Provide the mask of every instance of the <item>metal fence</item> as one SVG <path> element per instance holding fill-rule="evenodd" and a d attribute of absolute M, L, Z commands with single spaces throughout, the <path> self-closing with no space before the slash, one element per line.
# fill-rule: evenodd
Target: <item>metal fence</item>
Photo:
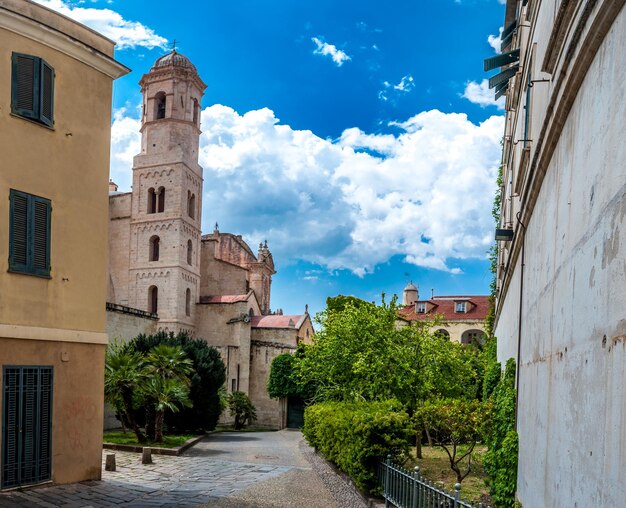
<path fill-rule="evenodd" d="M 386 460 L 381 460 L 379 465 L 378 474 L 379 481 L 383 488 L 383 496 L 385 500 L 385 508 L 391 505 L 401 508 L 489 508 L 480 503 L 477 507 L 461 499 L 461 485 L 457 483 L 455 487 L 455 493 L 450 493 L 437 487 L 431 482 L 420 477 L 419 467 L 415 467 L 413 472 L 393 463 L 389 455 Z"/>

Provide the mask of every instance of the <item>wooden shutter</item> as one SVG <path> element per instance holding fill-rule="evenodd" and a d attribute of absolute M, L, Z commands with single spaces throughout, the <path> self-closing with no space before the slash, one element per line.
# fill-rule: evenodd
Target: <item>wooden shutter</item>
<path fill-rule="evenodd" d="M 50 270 L 49 266 L 50 236 L 50 201 L 42 198 L 33 197 L 33 206 L 32 265 L 35 273 L 41 275 L 48 275 Z"/>
<path fill-rule="evenodd" d="M 10 197 L 10 233 L 9 248 L 10 252 L 9 259 L 9 269 L 16 270 L 22 271 L 26 270 L 28 263 L 28 209 L 29 205 L 28 195 L 17 191 L 11 190 Z"/>
<path fill-rule="evenodd" d="M 19 454 L 18 447 L 20 402 L 19 398 L 20 390 L 20 369 L 16 367 L 3 367 L 3 400 L 2 443 L 2 472 L 1 477 L 2 481 L 1 488 L 9 488 L 19 485 Z"/>
<path fill-rule="evenodd" d="M 39 84 L 41 61 L 39 58 L 33 56 L 13 53 L 12 58 L 12 112 L 24 117 L 39 120 L 39 100 L 40 88 Z"/>
<path fill-rule="evenodd" d="M 43 59 L 41 62 L 41 108 L 40 117 L 41 121 L 47 125 L 52 126 L 54 123 L 53 119 L 54 87 L 54 70 Z"/>
<path fill-rule="evenodd" d="M 43 276 L 49 276 L 50 270 L 51 205 L 50 200 L 11 189 L 10 194 L 9 261 L 9 270 Z"/>

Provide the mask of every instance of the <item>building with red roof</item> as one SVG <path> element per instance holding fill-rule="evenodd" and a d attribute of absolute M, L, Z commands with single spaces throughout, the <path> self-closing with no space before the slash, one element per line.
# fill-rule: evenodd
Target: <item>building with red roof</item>
<path fill-rule="evenodd" d="M 397 312 L 401 324 L 407 325 L 413 322 L 433 322 L 436 332 L 448 337 L 452 340 L 468 345 L 473 340 L 482 340 L 485 334 L 484 329 L 484 324 L 489 308 L 489 295 L 460 295 L 438 296 L 432 294 L 430 299 L 419 299 L 419 289 L 411 282 L 403 289 L 403 307 Z"/>

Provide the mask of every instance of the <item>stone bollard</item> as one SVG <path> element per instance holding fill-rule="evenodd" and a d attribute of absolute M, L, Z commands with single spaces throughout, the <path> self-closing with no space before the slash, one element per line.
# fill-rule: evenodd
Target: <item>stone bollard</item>
<path fill-rule="evenodd" d="M 151 448 L 147 447 L 143 447 L 142 454 L 142 458 L 141 460 L 142 464 L 152 464 L 151 452 Z"/>
<path fill-rule="evenodd" d="M 108 471 L 116 471 L 116 459 L 115 454 L 106 454 L 105 463 L 105 470 Z"/>

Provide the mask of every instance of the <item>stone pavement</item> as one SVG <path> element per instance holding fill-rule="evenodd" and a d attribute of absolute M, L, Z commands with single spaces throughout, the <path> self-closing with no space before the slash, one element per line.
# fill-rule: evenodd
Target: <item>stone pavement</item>
<path fill-rule="evenodd" d="M 260 433 L 235 433 L 213 434 L 180 457 L 153 455 L 153 465 L 141 465 L 141 454 L 116 451 L 117 472 L 103 472 L 102 481 L 90 481 L 69 485 L 56 485 L 0 494 L 0 508 L 24 507 L 42 507 L 93 508 L 120 506 L 135 508 L 212 506 L 219 507 L 247 507 L 252 508 L 304 506 L 308 508 L 337 507 L 335 499 L 304 456 L 303 449 L 307 448 L 299 432 L 281 431 Z"/>

